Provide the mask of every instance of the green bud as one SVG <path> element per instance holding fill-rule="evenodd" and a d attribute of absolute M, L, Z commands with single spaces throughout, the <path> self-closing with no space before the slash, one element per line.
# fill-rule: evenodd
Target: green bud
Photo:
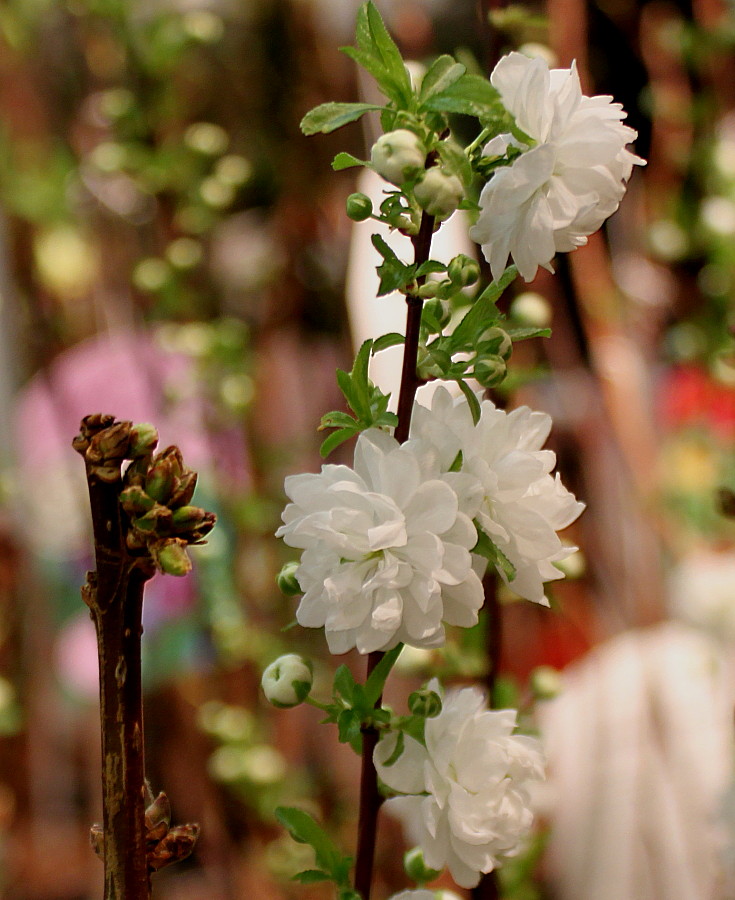
<path fill-rule="evenodd" d="M 286 596 L 294 596 L 302 593 L 302 589 L 296 576 L 296 572 L 299 566 L 298 561 L 290 561 L 284 565 L 276 577 L 276 583 L 281 592 Z"/>
<path fill-rule="evenodd" d="M 148 545 L 156 567 L 163 573 L 178 576 L 185 576 L 193 567 L 186 551 L 187 542 L 180 538 L 168 538 Z"/>
<path fill-rule="evenodd" d="M 360 192 L 349 195 L 346 201 L 346 208 L 347 216 L 352 220 L 358 222 L 366 221 L 373 214 L 373 207 L 371 199 L 363 193 L 358 193 Z"/>
<path fill-rule="evenodd" d="M 418 137 L 412 132 L 406 129 L 398 129 L 381 136 L 371 148 L 371 162 L 376 172 L 388 181 L 399 186 L 408 180 L 414 177 L 423 169 L 426 157 L 426 149 Z"/>
<path fill-rule="evenodd" d="M 448 267 L 448 274 L 452 283 L 463 287 L 474 284 L 480 278 L 480 267 L 476 260 L 464 254 L 460 254 L 451 260 Z"/>
<path fill-rule="evenodd" d="M 505 361 L 499 356 L 495 356 L 491 355 L 480 359 L 475 362 L 473 372 L 473 377 L 484 387 L 491 387 L 500 383 L 505 377 L 507 370 Z"/>
<path fill-rule="evenodd" d="M 436 166 L 427 170 L 420 182 L 416 185 L 414 192 L 416 199 L 422 208 L 430 215 L 441 221 L 449 217 L 458 207 L 465 194 L 460 180 L 455 176 L 448 173 L 440 167 Z"/>
<path fill-rule="evenodd" d="M 425 304 L 424 308 L 428 314 L 438 321 L 442 328 L 446 327 L 449 323 L 452 313 L 451 306 L 448 301 L 435 298 L 430 300 Z"/>
<path fill-rule="evenodd" d="M 562 691 L 562 682 L 560 674 L 557 670 L 550 666 L 539 666 L 532 671 L 530 679 L 530 686 L 535 698 L 541 700 L 553 699 Z"/>
<path fill-rule="evenodd" d="M 279 708 L 291 708 L 303 702 L 310 693 L 313 682 L 313 674 L 311 662 L 295 654 L 285 654 L 273 662 L 264 670 L 261 681 L 263 692 L 270 703 Z"/>
<path fill-rule="evenodd" d="M 150 468 L 145 480 L 145 492 L 152 498 L 160 503 L 167 503 L 171 496 L 176 484 L 176 479 L 171 461 L 164 458 L 154 462 Z"/>
<path fill-rule="evenodd" d="M 179 533 L 198 530 L 201 526 L 205 526 L 213 515 L 202 508 L 194 506 L 182 506 L 173 511 L 172 516 L 172 526 L 174 531 Z"/>
<path fill-rule="evenodd" d="M 419 885 L 433 881 L 438 878 L 441 872 L 428 867 L 425 862 L 423 852 L 420 847 L 414 847 L 406 852 L 403 859 L 404 869 L 408 877 Z"/>
<path fill-rule="evenodd" d="M 118 460 L 122 460 L 127 456 L 130 438 L 131 425 L 129 421 L 115 422 L 115 423 L 95 433 L 90 442 L 85 454 L 87 461 L 94 464 Z"/>
<path fill-rule="evenodd" d="M 128 450 L 128 458 L 135 459 L 152 454 L 158 442 L 159 437 L 156 427 L 149 423 L 141 423 L 133 426 L 130 432 L 130 442 Z"/>
<path fill-rule="evenodd" d="M 149 511 L 155 506 L 155 501 L 149 496 L 145 492 L 141 486 L 133 485 L 124 489 L 120 494 L 120 501 L 123 508 L 129 515 L 140 515 Z"/>
<path fill-rule="evenodd" d="M 419 287 L 418 296 L 424 299 L 432 299 L 436 297 L 441 287 L 441 283 L 434 280 L 430 280 Z"/>
<path fill-rule="evenodd" d="M 508 333 L 503 329 L 496 326 L 491 326 L 483 331 L 478 341 L 478 345 L 482 345 L 482 349 L 498 355 L 505 360 L 509 359 L 512 354 L 512 341 Z"/>
<path fill-rule="evenodd" d="M 172 508 L 176 508 L 188 505 L 193 497 L 198 478 L 197 473 L 189 469 L 185 469 L 184 473 L 177 480 L 176 484 L 167 504 Z"/>
<path fill-rule="evenodd" d="M 408 705 L 410 712 L 414 715 L 421 716 L 425 718 L 434 718 L 441 712 L 442 706 L 442 702 L 441 698 L 436 692 L 426 689 L 422 689 L 411 693 L 408 699 Z"/>
<path fill-rule="evenodd" d="M 167 507 L 160 504 L 155 504 L 153 508 L 133 521 L 133 525 L 136 530 L 145 534 L 157 534 L 160 536 L 164 536 L 170 533 L 171 527 L 172 513 Z"/>

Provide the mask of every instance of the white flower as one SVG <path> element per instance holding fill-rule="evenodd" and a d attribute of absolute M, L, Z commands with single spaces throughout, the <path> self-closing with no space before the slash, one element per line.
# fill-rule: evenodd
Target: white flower
<path fill-rule="evenodd" d="M 283 512 L 284 525 L 277 532 L 290 546 L 304 549 L 296 575 L 304 592 L 296 618 L 305 627 L 324 627 L 330 651 L 339 654 L 355 647 L 362 653 L 390 649 L 400 642 L 419 647 L 435 647 L 444 643 L 444 622 L 465 627 L 474 624 L 483 601 L 482 585 L 472 566 L 471 550 L 478 538 L 471 520 L 480 496 L 460 511 L 457 490 L 467 493 L 466 477 L 459 473 L 441 474 L 434 455 L 416 443 L 402 445 L 381 430 L 369 429 L 358 437 L 353 470 L 346 466 L 324 465 L 320 474 L 295 475 L 286 479 L 286 492 L 292 501 Z"/>
<path fill-rule="evenodd" d="M 481 192 L 479 219 L 470 231 L 471 238 L 481 245 L 495 279 L 500 277 L 511 255 L 525 281 L 532 281 L 540 265 L 552 271 L 551 261 L 556 252 L 567 252 L 587 243 L 587 238 L 618 208 L 634 164 L 646 164 L 625 147 L 637 137 L 635 130 L 621 123 L 627 114 L 610 96 L 583 96 L 575 64 L 569 69 L 549 69 L 546 61 L 513 52 L 500 59 L 490 79 L 519 128 L 535 143 L 528 149 L 509 134 L 496 137 L 484 149 L 486 155 L 502 155 L 509 145 L 526 150 L 509 165 L 496 170 Z"/>
<path fill-rule="evenodd" d="M 388 800 L 388 808 L 401 819 L 411 841 L 420 844 L 427 865 L 435 869 L 447 866 L 458 886 L 471 887 L 477 884 L 481 874 L 491 871 L 505 858 L 517 853 L 532 824 L 529 793 L 529 783 L 544 779 L 544 757 L 539 742 L 531 737 L 513 734 L 517 718 L 514 710 L 487 711 L 482 691 L 472 687 L 446 694 L 441 714 L 425 722 L 425 747 L 406 735 L 403 752 L 395 763 L 386 766 L 396 747 L 397 733 L 391 733 L 380 741 L 375 751 L 374 760 L 380 778 L 391 789 L 407 795 Z M 439 692 L 439 684 L 434 679 L 428 687 Z"/>
<path fill-rule="evenodd" d="M 576 548 L 562 544 L 556 532 L 572 523 L 585 508 L 563 485 L 558 475 L 550 475 L 557 459 L 552 451 L 542 449 L 552 425 L 549 415 L 521 407 L 509 413 L 496 408 L 489 400 L 482 401 L 480 421 L 474 425 L 469 407 L 463 398 L 453 399 L 442 386 L 433 393 L 431 409 L 415 404 L 410 435 L 432 446 L 444 471 L 451 467 L 461 450 L 463 474 L 471 475 L 481 486 L 482 500 L 475 518 L 481 528 L 514 566 L 517 573 L 512 580 L 499 568 L 502 578 L 519 596 L 547 606 L 543 583 L 565 577 L 554 564 L 570 555 Z"/>

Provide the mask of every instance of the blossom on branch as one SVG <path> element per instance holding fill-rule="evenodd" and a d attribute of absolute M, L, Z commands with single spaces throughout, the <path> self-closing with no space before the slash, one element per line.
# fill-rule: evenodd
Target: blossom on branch
<path fill-rule="evenodd" d="M 529 790 L 531 783 L 544 779 L 544 757 L 539 741 L 531 737 L 513 734 L 517 713 L 513 710 L 487 710 L 483 693 L 475 687 L 447 693 L 439 716 L 425 721 L 425 746 L 404 734 L 404 750 L 395 761 L 398 733 L 393 732 L 381 739 L 373 755 L 379 778 L 391 789 L 405 795 L 388 800 L 387 807 L 401 820 L 411 841 L 420 845 L 427 865 L 437 870 L 447 866 L 457 884 L 463 887 L 475 887 L 483 873 L 490 872 L 506 858 L 517 854 L 532 825 Z M 434 679 L 428 687 L 440 692 L 439 683 Z"/>
<path fill-rule="evenodd" d="M 544 60 L 513 52 L 500 59 L 490 78 L 520 130 L 531 142 L 526 143 L 509 134 L 498 135 L 483 148 L 486 156 L 502 156 L 510 146 L 524 151 L 510 164 L 495 170 L 480 194 L 480 216 L 470 231 L 471 238 L 481 245 L 495 280 L 501 277 L 510 255 L 526 282 L 534 279 L 539 265 L 553 272 L 551 262 L 556 252 L 567 252 L 587 243 L 587 239 L 619 206 L 634 164 L 643 165 L 644 161 L 625 147 L 637 138 L 637 131 L 622 123 L 627 113 L 609 96 L 583 96 L 575 63 L 568 69 L 550 69 Z"/>
<path fill-rule="evenodd" d="M 305 627 L 324 627 L 330 652 L 338 654 L 356 647 L 361 653 L 390 649 L 400 642 L 419 647 L 435 647 L 444 643 L 444 622 L 465 627 L 474 624 L 483 601 L 482 584 L 474 571 L 471 552 L 478 538 L 472 520 L 481 499 L 461 473 L 441 473 L 434 456 L 417 442 L 402 445 L 383 431 L 374 428 L 363 432 L 357 440 L 353 469 L 343 465 L 324 465 L 320 474 L 304 474 L 287 477 L 285 488 L 290 501 L 277 534 L 289 545 L 303 550 L 296 576 L 304 592 L 296 618 Z M 465 497 L 460 510 L 458 491 Z"/>
<path fill-rule="evenodd" d="M 442 386 L 433 393 L 431 409 L 415 403 L 410 437 L 431 446 L 441 469 L 448 472 L 461 452 L 461 473 L 474 479 L 475 486 L 470 495 L 472 507 L 476 502 L 475 491 L 478 487 L 483 497 L 474 520 L 516 571 L 513 577 L 499 564 L 498 571 L 506 583 L 520 596 L 543 605 L 548 605 L 543 583 L 565 577 L 554 564 L 568 557 L 576 548 L 562 544 L 556 532 L 575 521 L 585 507 L 562 484 L 559 475 L 551 476 L 557 459 L 552 451 L 542 449 L 553 423 L 547 414 L 521 407 L 507 414 L 487 399 L 481 403 L 480 418 L 476 426 L 465 398 L 454 398 Z"/>

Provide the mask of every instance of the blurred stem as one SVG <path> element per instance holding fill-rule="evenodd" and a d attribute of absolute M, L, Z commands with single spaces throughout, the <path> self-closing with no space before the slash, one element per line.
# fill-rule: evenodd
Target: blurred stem
<path fill-rule="evenodd" d="M 379 810 L 383 799 L 379 793 L 373 755 L 379 736 L 375 726 L 365 726 L 362 730 L 362 743 L 359 816 L 358 825 L 357 854 L 355 870 L 355 889 L 364 900 L 370 900 Z M 407 306 L 406 335 L 397 413 L 399 419 L 393 436 L 402 444 L 409 436 L 412 409 L 416 391 L 421 382 L 417 374 L 417 359 L 423 301 L 417 296 L 409 294 L 406 298 Z M 419 233 L 412 238 L 414 250 L 414 262 L 419 266 L 429 258 L 435 219 L 423 212 Z M 366 679 L 385 655 L 381 650 L 368 654 Z M 417 280 L 420 286 L 426 280 L 423 276 Z M 382 700 L 380 696 L 376 702 L 376 708 L 380 707 Z"/>
<path fill-rule="evenodd" d="M 101 481 L 87 465 L 87 475 L 95 544 L 96 571 L 88 574 L 82 594 L 91 611 L 97 634 L 100 680 L 104 854 L 104 900 L 150 900 L 151 895 L 145 843 L 145 792 L 141 668 L 142 607 L 144 585 L 150 576 L 127 556 L 119 502 L 122 480 L 111 483 Z"/>

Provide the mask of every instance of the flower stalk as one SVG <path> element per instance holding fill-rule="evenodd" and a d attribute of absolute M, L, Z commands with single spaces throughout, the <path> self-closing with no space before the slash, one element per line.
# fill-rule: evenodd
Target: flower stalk
<path fill-rule="evenodd" d="M 355 888 L 364 900 L 370 900 L 376 841 L 378 816 L 382 800 L 378 787 L 373 755 L 379 738 L 378 730 L 371 724 L 362 728 L 362 746 L 357 851 L 355 870 Z M 417 373 L 417 361 L 423 301 L 417 294 L 406 295 L 407 311 L 407 321 L 398 405 L 398 422 L 393 435 L 401 444 L 408 439 L 413 405 L 416 392 L 421 383 Z M 415 264 L 420 265 L 429 259 L 435 218 L 423 212 L 418 234 L 412 237 Z M 384 656 L 383 651 L 375 651 L 368 655 L 366 680 Z M 422 276 L 417 280 L 420 287 L 426 277 Z M 376 702 L 376 708 L 381 705 L 382 696 Z"/>

